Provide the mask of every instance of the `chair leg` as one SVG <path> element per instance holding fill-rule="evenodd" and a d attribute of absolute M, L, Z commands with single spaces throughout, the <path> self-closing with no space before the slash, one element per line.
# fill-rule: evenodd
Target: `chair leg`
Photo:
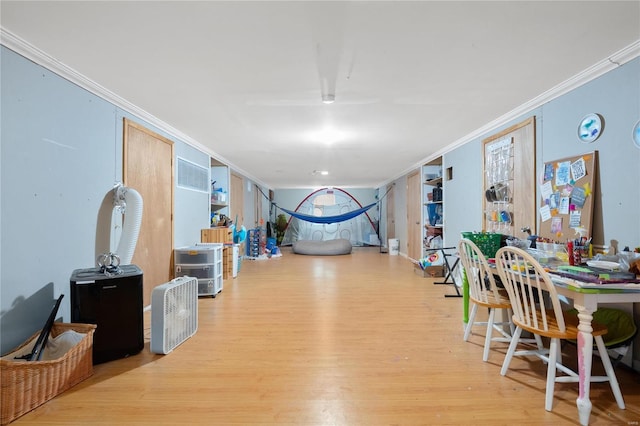
<path fill-rule="evenodd" d="M 559 343 L 559 339 L 553 337 L 550 342 L 549 355 L 549 360 L 547 368 L 547 378 L 546 382 L 545 403 L 545 411 L 552 411 L 553 402 L 553 398 L 554 388 L 556 376 L 556 366 Z"/>
<path fill-rule="evenodd" d="M 487 329 L 486 333 L 485 340 L 483 355 L 483 361 L 485 362 L 488 360 L 492 337 L 493 332 L 493 328 L 495 313 L 496 310 L 490 307 L 489 312 L 489 317 L 487 323 Z"/>
<path fill-rule="evenodd" d="M 473 304 L 468 320 L 463 339 L 464 341 L 468 341 L 469 337 L 471 333 L 471 330 L 474 324 L 475 320 L 476 312 L 477 314 L 478 305 L 474 304 Z"/>
<path fill-rule="evenodd" d="M 620 409 L 625 409 L 625 405 L 619 385 L 610 359 L 603 340 L 602 336 L 594 336 L 595 341 L 604 367 L 609 380 L 610 386 L 615 398 L 618 405 Z"/>
<path fill-rule="evenodd" d="M 509 324 L 510 331 L 510 335 L 513 336 L 515 332 L 515 326 L 512 319 L 513 315 L 513 310 L 510 308 L 509 307 L 506 311 L 507 317 Z"/>
<path fill-rule="evenodd" d="M 515 331 L 514 333 L 502 366 L 500 374 L 503 376 L 505 376 L 508 370 L 510 362 L 514 354 L 519 341 L 522 330 L 520 327 L 516 327 Z"/>
<path fill-rule="evenodd" d="M 542 351 L 544 350 L 544 346 L 541 338 L 539 335 L 535 334 L 534 337 L 535 340 L 537 345 L 538 350 Z"/>

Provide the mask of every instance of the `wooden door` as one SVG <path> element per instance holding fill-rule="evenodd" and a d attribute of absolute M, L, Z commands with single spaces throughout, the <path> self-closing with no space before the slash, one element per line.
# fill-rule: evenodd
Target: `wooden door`
<path fill-rule="evenodd" d="M 143 272 L 143 302 L 145 306 L 150 304 L 152 289 L 159 285 L 168 282 L 172 278 L 173 234 L 174 172 L 173 166 L 174 150 L 173 142 L 129 120 L 124 119 L 123 152 L 123 178 L 125 186 L 133 188 L 141 194 L 143 201 L 142 223 L 132 263 L 140 267 Z"/>
<path fill-rule="evenodd" d="M 530 228 L 532 233 L 536 233 L 536 191 L 535 162 L 535 116 L 528 119 L 483 140 L 484 183 L 483 206 L 483 226 L 485 230 L 523 238 L 527 236 L 520 230 L 525 227 Z M 498 190 L 492 193 L 486 193 L 493 187 Z"/>
<path fill-rule="evenodd" d="M 262 194 L 258 185 L 254 185 L 254 206 L 255 216 L 254 223 L 255 223 L 254 227 L 266 227 L 265 221 L 263 217 L 262 208 L 263 194 Z"/>
<path fill-rule="evenodd" d="M 408 175 L 407 180 L 407 254 L 410 259 L 417 260 L 422 257 L 422 228 L 421 224 L 422 220 L 421 209 L 421 178 L 420 169 Z"/>
<path fill-rule="evenodd" d="M 387 186 L 386 201 L 386 238 L 395 238 L 395 212 L 394 189 L 394 184 Z M 388 242 L 380 242 L 384 245 Z"/>
<path fill-rule="evenodd" d="M 230 219 L 234 221 L 234 223 L 238 229 L 244 225 L 247 229 L 251 228 L 251 224 L 244 224 L 244 193 L 243 180 L 242 176 L 232 173 L 231 173 L 230 196 Z"/>

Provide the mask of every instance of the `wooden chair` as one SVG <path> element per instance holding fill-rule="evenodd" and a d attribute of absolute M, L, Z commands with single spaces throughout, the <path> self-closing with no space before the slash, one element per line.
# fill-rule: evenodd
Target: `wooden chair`
<path fill-rule="evenodd" d="M 488 360 L 491 341 L 510 342 L 514 331 L 514 327 L 511 321 L 511 303 L 507 294 L 500 290 L 496 284 L 494 277 L 495 269 L 490 266 L 482 252 L 475 243 L 468 239 L 464 238 L 459 241 L 458 248 L 460 259 L 465 270 L 469 287 L 469 300 L 472 306 L 464 333 L 464 341 L 468 341 L 473 326 L 486 325 L 486 330 L 483 357 L 483 362 Z M 488 322 L 476 322 L 475 318 L 479 307 L 487 308 L 489 312 Z M 507 320 L 506 322 L 495 322 L 496 310 L 504 310 Z M 493 337 L 494 330 L 499 333 L 502 337 Z M 505 332 L 504 326 L 509 326 L 510 333 Z"/>
<path fill-rule="evenodd" d="M 540 264 L 526 251 L 513 247 L 503 247 L 496 253 L 496 266 L 500 277 L 509 294 L 513 313 L 513 323 L 517 326 L 502 367 L 501 375 L 506 375 L 513 355 L 535 355 L 548 363 L 545 399 L 545 409 L 551 412 L 553 403 L 554 382 L 578 382 L 578 374 L 562 364 L 560 339 L 577 339 L 579 321 L 577 316 L 563 312 L 557 292 L 548 274 Z M 607 375 L 590 377 L 592 382 L 608 381 L 620 409 L 625 408 L 621 392 L 603 341 L 603 335 L 607 333 L 607 328 L 593 321 L 593 335 Z M 517 338 L 524 330 L 550 339 L 549 350 L 529 350 L 516 352 Z M 557 369 L 568 376 L 556 376 Z M 550 303 L 550 307 L 544 306 Z"/>

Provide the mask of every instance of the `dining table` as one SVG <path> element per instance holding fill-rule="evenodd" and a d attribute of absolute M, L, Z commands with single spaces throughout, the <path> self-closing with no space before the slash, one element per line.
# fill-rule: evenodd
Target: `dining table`
<path fill-rule="evenodd" d="M 579 394 L 576 403 L 580 425 L 588 425 L 592 408 L 590 397 L 590 391 L 593 351 L 593 330 L 592 326 L 593 314 L 601 304 L 620 303 L 640 303 L 640 279 L 631 279 L 618 282 L 603 280 L 593 280 L 589 275 L 582 273 L 574 274 L 566 273 L 567 264 L 555 261 L 548 264 L 541 262 L 548 272 L 558 294 L 572 300 L 574 307 L 578 312 L 579 323 L 578 327 L 579 331 L 577 345 Z M 465 299 L 465 310 L 468 305 L 468 283 L 463 279 L 463 295 Z M 465 312 L 463 320 L 468 322 L 468 314 Z M 623 400 L 620 408 L 625 408 Z M 495 259 L 488 259 L 491 263 Z"/>
<path fill-rule="evenodd" d="M 600 304 L 611 303 L 635 303 L 640 302 L 640 282 L 614 283 L 600 284 L 582 280 L 578 278 L 570 278 L 550 273 L 551 280 L 554 284 L 558 294 L 572 300 L 574 307 L 578 312 L 579 323 L 578 327 L 579 333 L 577 343 L 579 386 L 579 394 L 576 402 L 580 424 L 588 426 L 592 407 L 590 396 L 591 372 L 593 352 L 593 343 L 592 326 L 593 314 Z M 623 403 L 621 408 L 625 408 Z"/>

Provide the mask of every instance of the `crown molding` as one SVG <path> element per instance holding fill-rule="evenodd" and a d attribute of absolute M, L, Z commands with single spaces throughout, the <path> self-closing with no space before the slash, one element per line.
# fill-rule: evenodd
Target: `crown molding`
<path fill-rule="evenodd" d="M 0 43 L 10 49 L 39 65 L 44 67 L 101 98 L 144 120 L 174 137 L 206 153 L 244 176 L 265 187 L 269 186 L 216 153 L 197 141 L 154 116 L 100 85 L 8 31 L 0 26 Z M 382 187 L 407 174 L 427 163 L 455 149 L 500 127 L 553 100 L 640 56 L 640 39 L 636 41 L 608 57 L 505 114 L 408 167 L 392 178 L 379 183 L 376 187 Z"/>
<path fill-rule="evenodd" d="M 640 56 L 640 39 L 636 41 L 608 57 L 525 103 L 471 133 L 466 135 L 409 167 L 393 178 L 380 183 L 377 187 L 381 187 L 415 170 L 425 164 L 465 144 L 483 136 L 497 129 L 543 105 L 563 95 Z"/>
<path fill-rule="evenodd" d="M 76 85 L 105 100 L 152 125 L 173 137 L 207 154 L 216 160 L 226 165 L 231 169 L 263 187 L 270 188 L 270 186 L 256 178 L 252 175 L 213 151 L 209 148 L 151 114 L 135 105 L 80 73 L 0 26 L 0 44 L 33 62 L 38 65 L 43 67 Z"/>

